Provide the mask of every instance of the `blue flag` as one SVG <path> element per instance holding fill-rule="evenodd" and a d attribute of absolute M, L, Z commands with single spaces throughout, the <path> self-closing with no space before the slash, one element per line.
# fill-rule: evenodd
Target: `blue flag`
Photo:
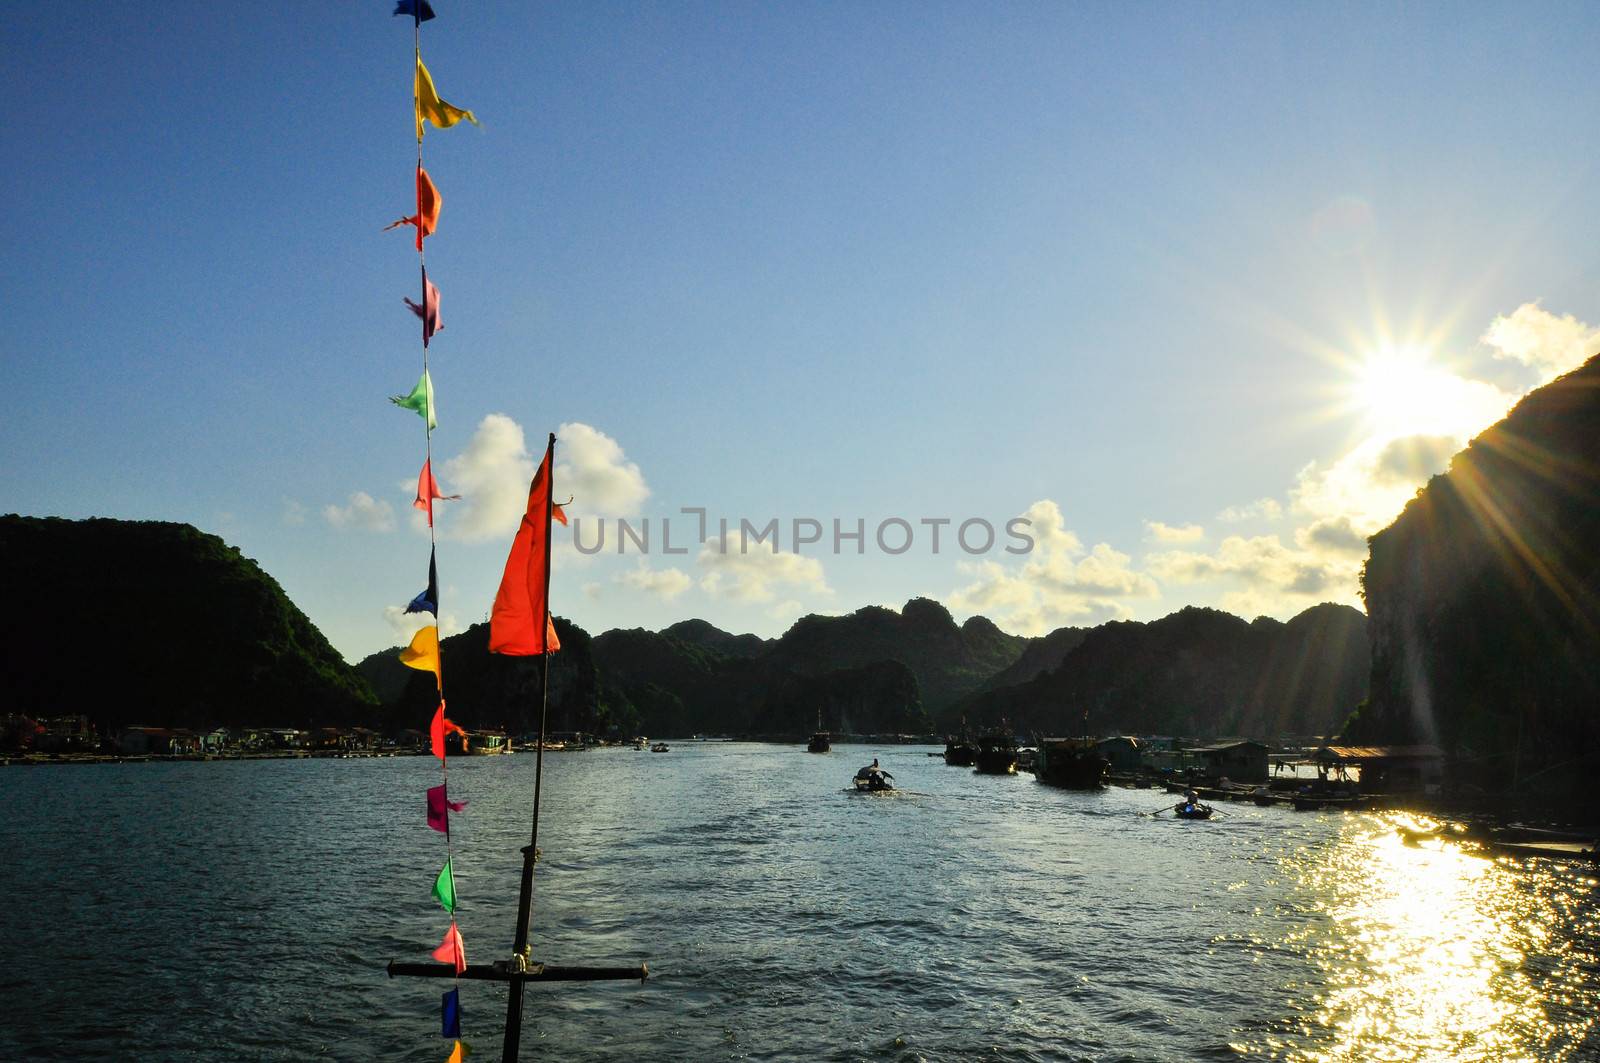
<path fill-rule="evenodd" d="M 426 589 L 415 597 L 405 609 L 405 614 L 425 612 L 433 614 L 437 619 L 438 611 L 438 596 L 434 552 L 430 549 L 430 559 L 428 583 Z"/>
<path fill-rule="evenodd" d="M 411 15 L 416 23 L 433 19 L 435 14 L 427 0 L 397 0 L 393 15 Z"/>
<path fill-rule="evenodd" d="M 442 995 L 442 1037 L 450 1039 L 459 1039 L 461 1035 L 460 1030 L 460 1005 L 458 989 L 452 989 Z"/>

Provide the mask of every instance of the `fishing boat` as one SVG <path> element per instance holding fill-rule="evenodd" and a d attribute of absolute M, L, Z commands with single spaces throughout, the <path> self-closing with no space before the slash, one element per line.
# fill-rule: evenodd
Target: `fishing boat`
<path fill-rule="evenodd" d="M 985 735 L 978 740 L 974 762 L 975 772 L 985 774 L 1015 774 L 1017 770 L 1018 747 L 1014 738 L 1005 732 L 996 731 Z"/>
<path fill-rule="evenodd" d="M 1173 810 L 1178 819 L 1201 820 L 1209 819 L 1212 815 L 1214 810 L 1209 806 L 1195 802 L 1183 802 L 1174 806 Z"/>
<path fill-rule="evenodd" d="M 1097 741 L 1091 738 L 1046 738 L 1040 740 L 1035 758 L 1035 773 L 1040 782 L 1071 789 L 1099 789 L 1107 785 L 1109 762 L 1098 750 Z"/>
<path fill-rule="evenodd" d="M 807 751 L 811 753 L 826 753 L 831 751 L 831 736 L 829 732 L 822 729 L 822 716 L 820 708 L 817 715 L 817 730 L 813 735 L 807 745 Z"/>
<path fill-rule="evenodd" d="M 971 741 L 964 736 L 958 738 L 950 735 L 947 739 L 947 745 L 943 755 L 947 766 L 969 767 L 974 766 L 976 760 L 977 748 Z"/>
<path fill-rule="evenodd" d="M 665 753 L 670 751 L 670 746 L 664 742 L 659 742 L 650 746 L 650 751 L 654 753 Z"/>
<path fill-rule="evenodd" d="M 512 750 L 512 744 L 505 732 L 476 731 L 467 735 L 466 754 L 476 756 L 509 754 Z"/>

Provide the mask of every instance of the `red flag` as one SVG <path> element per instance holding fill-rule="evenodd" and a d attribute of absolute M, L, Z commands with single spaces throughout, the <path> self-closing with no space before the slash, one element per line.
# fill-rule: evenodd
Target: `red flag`
<path fill-rule="evenodd" d="M 548 610 L 547 591 L 548 587 L 551 507 L 549 472 L 554 440 L 551 435 L 545 456 L 532 480 L 527 508 L 511 549 L 491 613 L 489 651 L 507 655 L 529 656 L 558 651 L 560 647 Z"/>
<path fill-rule="evenodd" d="M 442 203 L 442 198 L 426 171 L 419 165 L 417 169 L 416 181 L 417 191 L 417 212 L 415 216 L 401 218 L 386 227 L 384 232 L 402 225 L 417 226 L 416 249 L 420 252 L 423 248 L 423 238 L 435 232 Z"/>
<path fill-rule="evenodd" d="M 453 919 L 440 945 L 432 951 L 432 956 L 442 963 L 452 964 L 458 976 L 466 969 L 467 963 L 464 948 L 464 943 L 456 923 Z"/>
<path fill-rule="evenodd" d="M 416 496 L 413 504 L 415 508 L 426 512 L 429 526 L 433 526 L 433 512 L 432 503 L 433 499 L 448 500 L 459 500 L 461 495 L 445 495 L 441 491 L 431 472 L 431 459 L 427 459 L 419 475 Z"/>
<path fill-rule="evenodd" d="M 430 726 L 430 734 L 431 748 L 433 755 L 443 760 L 446 756 L 446 733 L 451 731 L 465 736 L 466 732 L 452 721 L 445 717 L 445 703 L 441 701 L 435 713 Z"/>

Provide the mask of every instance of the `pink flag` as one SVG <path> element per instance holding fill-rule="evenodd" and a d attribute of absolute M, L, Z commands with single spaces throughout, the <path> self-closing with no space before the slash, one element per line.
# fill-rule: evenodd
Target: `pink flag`
<path fill-rule="evenodd" d="M 423 340 L 425 349 L 433 335 L 443 327 L 440 321 L 440 298 L 438 289 L 427 278 L 424 266 L 422 273 L 423 287 L 423 303 L 419 305 L 408 298 L 404 298 L 405 304 L 422 320 Z"/>
<path fill-rule="evenodd" d="M 466 969 L 467 963 L 464 950 L 464 943 L 456 923 L 453 919 L 439 947 L 432 951 L 432 956 L 442 963 L 453 964 L 458 976 Z"/>
<path fill-rule="evenodd" d="M 448 801 L 445 784 L 427 789 L 427 823 L 430 828 L 448 834 L 448 820 L 447 811 L 462 812 L 467 805 L 466 801 Z"/>
<path fill-rule="evenodd" d="M 433 499 L 448 500 L 459 500 L 461 495 L 444 495 L 431 472 L 431 459 L 427 459 L 420 472 L 415 499 L 413 504 L 415 508 L 426 512 L 429 526 L 433 526 L 433 512 L 432 503 Z"/>

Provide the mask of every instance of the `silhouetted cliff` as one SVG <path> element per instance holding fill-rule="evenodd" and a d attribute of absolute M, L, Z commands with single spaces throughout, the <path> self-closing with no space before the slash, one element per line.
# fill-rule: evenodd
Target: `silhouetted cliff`
<path fill-rule="evenodd" d="M 1542 772 L 1543 783 L 1580 780 L 1600 769 L 1600 361 L 1599 357 L 1522 399 L 1505 419 L 1480 435 L 1418 493 L 1392 525 L 1375 535 L 1363 577 L 1373 658 L 1370 701 L 1346 731 L 1352 742 L 1438 742 L 1457 758 L 1456 767 L 1474 781 L 1497 788 Z"/>
<path fill-rule="evenodd" d="M 0 577 L 8 597 L 0 663 L 7 680 L 7 709 L 36 717 L 84 713 L 110 735 L 130 723 L 207 729 L 217 726 L 295 726 L 367 723 L 378 706 L 373 692 L 262 568 L 217 537 L 180 523 L 0 516 Z"/>

